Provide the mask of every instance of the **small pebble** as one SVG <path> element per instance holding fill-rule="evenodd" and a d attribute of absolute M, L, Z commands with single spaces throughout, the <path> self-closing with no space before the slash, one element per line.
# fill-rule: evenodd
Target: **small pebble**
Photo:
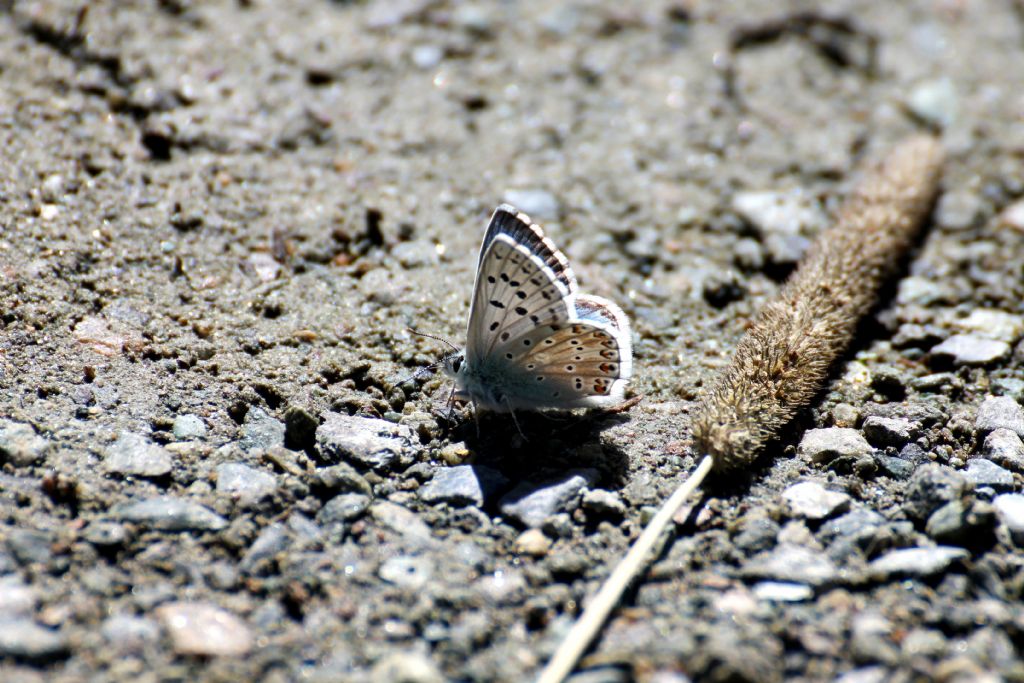
<path fill-rule="evenodd" d="M 370 506 L 369 511 L 370 516 L 385 528 L 399 535 L 404 543 L 411 548 L 419 548 L 430 544 L 433 540 L 431 529 L 417 514 L 406 508 L 388 501 L 378 501 Z"/>
<path fill-rule="evenodd" d="M 963 334 L 957 334 L 947 339 L 931 349 L 932 358 L 941 362 L 949 362 L 957 366 L 983 366 L 993 364 L 1009 357 L 1011 349 L 1010 345 L 1005 342 L 987 339 L 973 335 Z"/>
<path fill-rule="evenodd" d="M 936 510 L 950 501 L 960 499 L 970 485 L 962 474 L 949 467 L 933 463 L 927 463 L 920 466 L 915 472 L 908 485 L 903 505 L 904 510 L 910 518 L 923 522 Z"/>
<path fill-rule="evenodd" d="M 368 683 L 444 683 L 445 679 L 435 663 L 424 654 L 413 651 L 390 652 L 374 665 Z"/>
<path fill-rule="evenodd" d="M 17 617 L 6 619 L 0 619 L 0 658 L 8 657 L 42 663 L 53 664 L 55 659 L 66 657 L 69 653 L 69 646 L 66 638 L 59 632 L 43 627 L 26 617 Z"/>
<path fill-rule="evenodd" d="M 200 504 L 170 496 L 163 496 L 155 498 L 119 504 L 109 510 L 113 518 L 122 521 L 141 524 L 156 530 L 170 532 L 191 530 L 210 531 L 217 531 L 227 527 L 227 520 Z"/>
<path fill-rule="evenodd" d="M 757 583 L 753 588 L 753 592 L 757 599 L 774 602 L 799 602 L 811 599 L 815 592 L 807 584 L 770 581 Z"/>
<path fill-rule="evenodd" d="M 429 582 L 433 574 L 434 568 L 433 562 L 428 557 L 401 555 L 389 558 L 383 562 L 378 572 L 378 576 L 389 583 L 405 588 L 416 590 L 422 587 Z"/>
<path fill-rule="evenodd" d="M 170 637 L 174 651 L 180 655 L 205 656 L 242 656 L 249 653 L 254 643 L 252 634 L 244 622 L 229 612 L 213 604 L 198 602 L 174 602 L 157 607 L 156 613 Z"/>
<path fill-rule="evenodd" d="M 831 583 L 838 577 L 838 570 L 832 562 L 824 553 L 803 546 L 787 545 L 778 545 L 775 549 L 752 558 L 746 565 L 741 567 L 740 572 L 745 577 L 771 580 L 790 583 L 799 583 L 815 586 Z"/>
<path fill-rule="evenodd" d="M 913 87 L 907 95 L 906 106 L 916 117 L 929 124 L 941 128 L 945 128 L 952 124 L 956 118 L 959 105 L 959 99 L 956 87 L 950 78 L 944 76 L 938 78 L 924 81 Z"/>
<path fill-rule="evenodd" d="M 8 462 L 17 467 L 26 467 L 41 461 L 46 455 L 50 446 L 49 442 L 44 438 L 36 434 L 31 425 L 16 422 L 0 418 L 0 463 Z"/>
<path fill-rule="evenodd" d="M 272 558 L 289 547 L 291 539 L 284 525 L 279 523 L 270 525 L 263 529 L 243 556 L 238 569 L 244 573 L 250 573 L 262 563 Z"/>
<path fill-rule="evenodd" d="M 561 205 L 558 199 L 548 191 L 539 189 L 512 189 L 504 191 L 504 200 L 518 210 L 528 214 L 534 221 L 556 221 L 560 219 L 561 213 Z"/>
<path fill-rule="evenodd" d="M 982 434 L 986 434 L 1000 428 L 1012 430 L 1019 437 L 1024 438 L 1024 409 L 1013 399 L 1007 396 L 988 397 L 979 407 L 975 422 L 976 429 Z"/>
<path fill-rule="evenodd" d="M 584 492 L 581 502 L 583 509 L 592 514 L 598 516 L 614 518 L 622 518 L 626 511 L 626 506 L 619 494 L 603 489 L 589 489 Z"/>
<path fill-rule="evenodd" d="M 1000 495 L 994 499 L 993 504 L 998 518 L 1002 525 L 1008 530 L 1013 541 L 1018 547 L 1024 547 L 1024 494 L 1013 493 Z"/>
<path fill-rule="evenodd" d="M 949 546 L 939 546 L 924 548 L 904 548 L 891 551 L 869 563 L 868 572 L 874 579 L 883 580 L 895 576 L 928 576 L 943 572 L 955 562 L 967 559 L 970 555 L 968 551 L 962 548 Z"/>
<path fill-rule="evenodd" d="M 874 450 L 858 429 L 833 427 L 832 428 L 812 429 L 805 433 L 797 449 L 798 457 L 819 464 L 828 462 L 841 457 L 858 457 L 872 454 Z"/>
<path fill-rule="evenodd" d="M 175 438 L 180 441 L 195 440 L 202 439 L 207 434 L 207 427 L 201 418 L 193 414 L 183 414 L 176 417 L 172 425 L 172 432 Z"/>
<path fill-rule="evenodd" d="M 458 465 L 458 466 L 439 469 L 430 481 L 420 488 L 418 492 L 420 498 L 429 503 L 445 502 L 454 505 L 466 505 L 483 506 L 485 500 L 507 485 L 508 479 L 498 471 L 491 468 L 473 465 Z"/>
<path fill-rule="evenodd" d="M 769 234 L 796 235 L 802 234 L 815 235 L 826 226 L 827 220 L 816 197 L 811 193 L 797 189 L 788 191 L 761 191 L 739 192 L 734 195 L 732 202 L 732 209 L 765 236 Z"/>
<path fill-rule="evenodd" d="M 165 448 L 151 442 L 141 435 L 128 432 L 122 432 L 115 443 L 106 449 L 104 457 L 104 467 L 109 472 L 126 476 L 152 477 L 156 478 L 166 476 L 171 472 L 173 465 L 172 456 Z"/>
<path fill-rule="evenodd" d="M 1002 223 L 1019 231 L 1024 233 L 1024 200 L 1018 200 L 1018 201 L 1006 207 L 1000 215 L 1000 219 Z"/>
<path fill-rule="evenodd" d="M 821 484 L 811 481 L 806 481 L 789 486 L 782 495 L 790 515 L 811 520 L 821 520 L 844 511 L 849 507 L 850 497 L 844 493 L 826 490 Z"/>
<path fill-rule="evenodd" d="M 952 190 L 941 194 L 935 212 L 935 220 L 938 225 L 947 230 L 954 231 L 960 231 L 970 229 L 976 225 L 984 207 L 982 198 L 978 193 L 967 190 Z"/>
<path fill-rule="evenodd" d="M 517 553 L 538 557 L 546 555 L 552 546 L 551 540 L 539 529 L 533 528 L 523 532 L 515 541 L 514 548 Z"/>
<path fill-rule="evenodd" d="M 371 501 L 370 497 L 360 493 L 342 493 L 330 499 L 317 514 L 317 522 L 324 526 L 341 523 L 351 522 L 359 518 L 369 508 Z"/>
<path fill-rule="evenodd" d="M 941 544 L 969 547 L 986 545 L 991 538 L 991 531 L 994 519 L 993 510 L 989 504 L 981 501 L 972 502 L 961 500 L 954 500 L 937 509 L 929 518 L 925 527 L 926 534 Z"/>
<path fill-rule="evenodd" d="M 83 536 L 88 542 L 96 546 L 107 548 L 119 546 L 124 544 L 129 536 L 124 525 L 107 520 L 97 520 L 89 524 L 84 531 Z"/>
<path fill-rule="evenodd" d="M 499 508 L 503 514 L 527 527 L 540 527 L 549 516 L 564 510 L 579 497 L 583 489 L 596 483 L 600 475 L 595 469 L 579 469 L 570 471 L 558 479 L 538 484 L 531 482 L 524 482 L 515 487 L 499 501 Z"/>
<path fill-rule="evenodd" d="M 284 446 L 286 428 L 283 422 L 272 417 L 265 411 L 257 407 L 252 407 L 246 415 L 240 433 L 239 447 L 244 451 L 248 452 L 256 449 L 269 450 L 275 447 L 280 447 Z"/>
<path fill-rule="evenodd" d="M 994 309 L 980 308 L 974 310 L 965 318 L 957 322 L 957 327 L 967 332 L 989 339 L 996 340 L 1012 344 L 1019 340 L 1024 334 L 1024 317 Z"/>
<path fill-rule="evenodd" d="M 100 633 L 106 642 L 122 654 L 137 653 L 141 652 L 146 646 L 157 642 L 160 637 L 160 630 L 158 624 L 151 620 L 143 617 L 127 615 L 115 615 L 107 618 L 100 626 Z"/>
<path fill-rule="evenodd" d="M 321 457 L 328 462 L 348 461 L 361 466 L 381 471 L 391 471 L 407 467 L 414 462 L 417 450 L 414 444 L 418 443 L 409 427 L 374 418 L 327 413 L 324 422 L 316 429 L 316 444 Z"/>
<path fill-rule="evenodd" d="M 237 500 L 243 505 L 252 504 L 264 498 L 272 496 L 277 488 L 277 478 L 271 473 L 256 469 L 240 463 L 226 463 L 218 466 L 216 470 L 217 474 L 216 490 L 219 494 L 229 496 Z"/>
<path fill-rule="evenodd" d="M 434 68 L 440 63 L 444 56 L 444 50 L 436 45 L 420 45 L 413 48 L 411 55 L 411 60 L 416 67 L 424 70 L 428 70 Z"/>
<path fill-rule="evenodd" d="M 317 469 L 313 477 L 314 485 L 325 490 L 329 493 L 359 493 L 368 497 L 372 495 L 372 488 L 368 481 L 351 466 L 346 463 L 340 463 L 329 467 Z"/>
<path fill-rule="evenodd" d="M 981 452 L 990 460 L 1015 472 L 1024 473 L 1024 443 L 1014 430 L 1003 428 L 997 428 L 992 431 L 985 438 Z"/>
<path fill-rule="evenodd" d="M 48 532 L 25 528 L 15 527 L 8 531 L 6 542 L 7 549 L 20 565 L 25 565 L 37 563 L 44 564 L 49 562 L 53 554 L 52 546 L 54 541 L 53 535 Z"/>
<path fill-rule="evenodd" d="M 38 602 L 38 595 L 36 589 L 25 583 L 17 576 L 11 576 L 0 579 L 0 621 L 16 617 L 31 616 Z"/>
<path fill-rule="evenodd" d="M 999 492 L 1013 491 L 1014 485 L 1014 478 L 1011 472 L 989 460 L 982 458 L 976 458 L 969 461 L 963 475 L 977 487 L 988 487 Z"/>
<path fill-rule="evenodd" d="M 899 448 L 916 438 L 920 433 L 920 424 L 905 419 L 870 416 L 865 419 L 862 428 L 867 439 L 871 444 L 877 447 L 893 446 Z"/>

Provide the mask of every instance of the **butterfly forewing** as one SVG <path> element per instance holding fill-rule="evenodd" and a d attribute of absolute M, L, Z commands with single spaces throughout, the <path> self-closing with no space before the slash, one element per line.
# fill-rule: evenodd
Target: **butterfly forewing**
<path fill-rule="evenodd" d="M 500 234 L 507 235 L 513 242 L 526 248 L 550 269 L 555 279 L 562 283 L 571 294 L 576 290 L 575 277 L 567 259 L 546 235 L 541 227 L 533 222 L 527 215 L 506 204 L 502 204 L 495 211 L 488 226 L 481 248 L 478 267 L 482 266 L 484 257 L 492 241 Z"/>
<path fill-rule="evenodd" d="M 565 286 L 540 259 L 505 235 L 498 235 L 490 243 L 482 259 L 470 319 L 467 341 L 467 356 L 474 362 L 493 352 L 496 347 L 518 337 L 539 325 L 567 321 L 571 316 L 571 296 Z"/>

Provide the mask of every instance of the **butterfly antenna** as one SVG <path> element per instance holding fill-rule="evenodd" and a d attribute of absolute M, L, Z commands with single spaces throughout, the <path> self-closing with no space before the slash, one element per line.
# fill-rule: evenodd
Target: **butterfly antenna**
<path fill-rule="evenodd" d="M 417 379 L 436 369 L 440 365 L 445 361 L 441 360 L 419 369 L 410 375 L 398 381 L 391 380 L 392 386 L 400 386 L 406 383 Z"/>
<path fill-rule="evenodd" d="M 422 332 L 410 327 L 406 329 L 411 333 L 415 335 L 424 337 L 439 341 L 449 346 L 453 352 L 457 353 L 459 352 L 459 348 L 445 338 Z"/>

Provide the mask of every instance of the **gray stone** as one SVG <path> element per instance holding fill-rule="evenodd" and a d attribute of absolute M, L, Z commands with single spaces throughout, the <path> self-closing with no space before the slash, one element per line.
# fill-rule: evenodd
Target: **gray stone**
<path fill-rule="evenodd" d="M 798 545 L 781 544 L 774 549 L 753 558 L 740 569 L 740 574 L 745 577 L 819 586 L 833 582 L 838 577 L 838 571 L 830 559 L 822 552 Z"/>
<path fill-rule="evenodd" d="M 119 504 L 110 510 L 111 516 L 117 520 L 144 525 L 156 530 L 172 532 L 192 530 L 207 531 L 217 531 L 227 527 L 227 520 L 200 504 L 170 496 L 162 496 L 149 499 Z"/>
<path fill-rule="evenodd" d="M 968 547 L 980 544 L 983 540 L 991 538 L 991 529 L 993 525 L 993 509 L 988 503 L 953 500 L 939 508 L 929 516 L 925 529 L 928 536 L 943 544 L 964 546 Z"/>
<path fill-rule="evenodd" d="M 119 546 L 124 544 L 128 538 L 127 530 L 123 524 L 118 523 L 107 520 L 97 520 L 89 524 L 86 528 L 83 535 L 86 541 L 96 546 L 107 548 Z"/>
<path fill-rule="evenodd" d="M 416 590 L 422 587 L 431 580 L 434 568 L 433 562 L 429 558 L 422 556 L 415 556 L 399 555 L 388 559 L 383 562 L 378 572 L 378 576 L 389 583 L 405 588 Z"/>
<path fill-rule="evenodd" d="M 8 462 L 17 467 L 26 467 L 34 464 L 44 459 L 50 447 L 49 441 L 37 434 L 31 425 L 12 421 L 0 418 L 0 463 Z"/>
<path fill-rule="evenodd" d="M 750 554 L 769 549 L 775 545 L 776 539 L 781 527 L 775 520 L 765 516 L 758 516 L 744 519 L 739 533 L 734 540 L 736 547 L 746 553 Z"/>
<path fill-rule="evenodd" d="M 918 468 L 908 485 L 903 507 L 908 516 L 912 519 L 923 522 L 938 508 L 953 500 L 960 499 L 968 488 L 969 484 L 964 476 L 951 468 L 933 463 L 926 463 Z"/>
<path fill-rule="evenodd" d="M 844 493 L 826 490 L 821 484 L 811 481 L 805 481 L 788 487 L 782 495 L 790 515 L 811 520 L 822 520 L 849 508 L 850 496 Z"/>
<path fill-rule="evenodd" d="M 867 439 L 871 444 L 877 447 L 893 446 L 898 448 L 902 447 L 915 438 L 920 434 L 920 424 L 909 420 L 897 418 L 888 418 L 877 416 L 870 416 L 864 420 L 862 428 Z"/>
<path fill-rule="evenodd" d="M 524 482 L 514 488 L 499 501 L 499 508 L 503 514 L 528 527 L 540 527 L 548 517 L 556 513 L 567 510 L 587 486 L 591 486 L 599 480 L 599 473 L 593 469 L 579 469 L 570 471 L 557 479 L 538 484 L 531 482 Z"/>
<path fill-rule="evenodd" d="M 339 463 L 328 467 L 317 469 L 313 477 L 314 485 L 325 490 L 329 493 L 360 493 L 366 496 L 372 496 L 372 488 L 367 480 L 350 465 L 346 463 Z"/>
<path fill-rule="evenodd" d="M 0 619 L 0 658 L 7 657 L 38 662 L 51 662 L 55 659 L 66 657 L 69 653 L 68 641 L 61 633 L 38 625 L 30 619 L 21 616 L 9 619 Z"/>
<path fill-rule="evenodd" d="M 264 498 L 272 496 L 277 488 L 277 479 L 273 474 L 256 469 L 240 463 L 226 463 L 218 466 L 216 471 L 217 475 L 216 489 L 219 494 L 230 496 L 244 505 L 251 504 Z"/>
<path fill-rule="evenodd" d="M 823 524 L 819 530 L 819 536 L 826 542 L 839 538 L 847 538 L 862 542 L 868 541 L 874 536 L 877 529 L 885 524 L 886 520 L 881 514 L 866 508 L 858 508 Z"/>
<path fill-rule="evenodd" d="M 1024 444 L 1018 434 L 1012 430 L 1004 428 L 997 428 L 987 435 L 983 445 L 982 452 L 989 460 L 1018 473 L 1024 472 Z"/>
<path fill-rule="evenodd" d="M 270 525 L 263 529 L 243 556 L 239 565 L 239 570 L 244 573 L 251 574 L 262 564 L 288 548 L 291 543 L 291 538 L 285 525 L 278 523 Z"/>
<path fill-rule="evenodd" d="M 254 640 L 248 626 L 236 616 L 214 604 L 199 602 L 174 602 L 159 607 L 155 612 L 170 637 L 173 650 L 180 655 L 213 657 L 218 656 L 244 656 L 252 649 Z"/>
<path fill-rule="evenodd" d="M 343 493 L 334 497 L 325 504 L 317 514 L 317 520 L 319 524 L 326 526 L 334 524 L 349 522 L 359 518 L 370 507 L 371 497 L 358 493 Z"/>
<path fill-rule="evenodd" d="M 1005 342 L 987 339 L 973 335 L 963 334 L 957 334 L 945 340 L 931 349 L 932 358 L 944 362 L 949 362 L 958 366 L 983 366 L 993 364 L 1009 357 L 1011 349 L 1010 345 Z"/>
<path fill-rule="evenodd" d="M 388 501 L 378 501 L 370 506 L 369 513 L 373 519 L 387 529 L 399 535 L 407 547 L 418 548 L 431 544 L 433 541 L 431 529 L 417 514 L 406 508 Z"/>
<path fill-rule="evenodd" d="M 968 190 L 952 190 L 948 192 L 943 192 L 939 199 L 935 212 L 936 223 L 948 230 L 958 231 L 969 229 L 977 223 L 983 207 L 983 201 L 978 193 Z"/>
<path fill-rule="evenodd" d="M 519 210 L 531 216 L 533 220 L 552 221 L 560 220 L 561 213 L 561 205 L 558 199 L 550 192 L 540 189 L 509 189 L 504 192 L 504 200 Z"/>
<path fill-rule="evenodd" d="M 801 235 L 769 234 L 764 239 L 764 251 L 767 258 L 771 263 L 778 265 L 790 265 L 798 263 L 810 246 L 811 240 Z"/>
<path fill-rule="evenodd" d="M 891 551 L 871 562 L 868 568 L 869 573 L 874 579 L 883 580 L 895 576 L 928 576 L 943 572 L 955 562 L 967 559 L 971 554 L 963 548 L 947 546 L 919 548 L 904 548 Z"/>
<path fill-rule="evenodd" d="M 826 463 L 840 457 L 858 457 L 872 454 L 874 450 L 864 437 L 858 430 L 850 428 L 832 427 L 833 428 L 811 429 L 805 433 L 798 447 L 798 457 L 816 463 Z"/>
<path fill-rule="evenodd" d="M 1024 409 L 1013 399 L 1007 396 L 988 397 L 979 407 L 975 422 L 976 429 L 982 434 L 987 434 L 997 429 L 1008 429 L 1012 431 L 1019 437 L 1024 438 Z"/>
<path fill-rule="evenodd" d="M 993 505 L 1000 523 L 1007 529 L 1014 543 L 1020 547 L 1024 547 L 1024 495 L 1015 493 L 999 495 L 993 500 Z"/>
<path fill-rule="evenodd" d="M 758 599 L 773 602 L 799 602 L 811 599 L 814 594 L 813 589 L 804 583 L 795 583 L 771 581 L 757 583 L 753 588 L 753 592 Z"/>
<path fill-rule="evenodd" d="M 116 442 L 106 449 L 104 457 L 104 467 L 109 472 L 126 476 L 153 477 L 163 477 L 171 472 L 173 465 L 172 456 L 165 448 L 151 442 L 141 435 L 129 432 L 121 432 Z"/>
<path fill-rule="evenodd" d="M 438 668 L 425 654 L 413 651 L 403 651 L 389 654 L 381 658 L 374 666 L 370 675 L 369 683 L 442 683 L 446 680 Z"/>
<path fill-rule="evenodd" d="M 411 53 L 411 60 L 416 67 L 420 69 L 427 70 L 434 68 L 440 63 L 444 56 L 444 51 L 440 46 L 429 44 L 415 46 Z"/>
<path fill-rule="evenodd" d="M 957 326 L 965 331 L 979 336 L 1012 344 L 1019 340 L 1024 334 L 1024 317 L 995 309 L 979 308 L 973 310 L 966 318 L 957 322 Z"/>
<path fill-rule="evenodd" d="M 922 325 L 910 323 L 903 323 L 892 337 L 892 344 L 895 348 L 904 349 L 909 348 L 928 349 L 941 341 L 948 335 L 942 329 L 934 325 Z"/>
<path fill-rule="evenodd" d="M 147 618 L 128 615 L 115 615 L 105 619 L 100 628 L 100 633 L 108 645 L 112 646 L 120 653 L 124 654 L 141 652 L 146 646 L 157 642 L 160 637 L 160 630 L 157 623 Z"/>
<path fill-rule="evenodd" d="M 31 616 L 38 602 L 38 595 L 36 589 L 26 584 L 19 577 L 11 576 L 0 579 L 0 621 L 17 617 Z"/>
<path fill-rule="evenodd" d="M 240 431 L 241 437 L 239 441 L 239 447 L 246 452 L 258 449 L 266 451 L 272 448 L 284 446 L 286 426 L 283 422 L 274 418 L 261 408 L 253 407 L 247 413 Z"/>
<path fill-rule="evenodd" d="M 884 683 L 889 680 L 890 676 L 889 670 L 883 666 L 868 666 L 850 671 L 836 678 L 833 683 Z"/>
<path fill-rule="evenodd" d="M 906 96 L 906 106 L 917 118 L 930 125 L 940 128 L 946 128 L 953 124 L 957 117 L 959 105 L 959 96 L 953 80 L 946 76 L 923 81 L 910 89 Z"/>
<path fill-rule="evenodd" d="M 207 428 L 203 420 L 199 417 L 193 414 L 183 414 L 176 417 L 172 425 L 172 433 L 177 440 L 181 441 L 202 439 L 207 434 Z"/>
<path fill-rule="evenodd" d="M 943 299 L 946 295 L 946 289 L 936 281 L 923 276 L 911 275 L 900 280 L 897 295 L 897 302 L 906 305 L 916 304 L 922 306 L 928 306 Z"/>
<path fill-rule="evenodd" d="M 584 510 L 596 516 L 620 518 L 626 513 L 626 506 L 619 494 L 615 492 L 603 489 L 591 489 L 585 491 L 581 500 L 581 504 Z"/>
<path fill-rule="evenodd" d="M 816 234 L 826 226 L 827 221 L 816 195 L 801 189 L 784 191 L 753 191 L 737 192 L 732 199 L 732 209 L 765 236 L 772 233 L 785 235 Z"/>
<path fill-rule="evenodd" d="M 881 614 L 869 608 L 852 616 L 851 631 L 849 646 L 849 654 L 856 661 L 878 661 L 894 664 L 897 659 L 897 650 L 891 639 L 892 626 L 890 622 Z"/>
<path fill-rule="evenodd" d="M 490 468 L 471 465 L 459 465 L 438 470 L 430 481 L 419 490 L 419 497 L 429 503 L 445 502 L 454 505 L 469 505 L 482 506 L 487 498 L 508 484 L 508 479 L 498 471 Z"/>
<path fill-rule="evenodd" d="M 1024 400 L 1024 379 L 1020 379 L 1015 377 L 999 377 L 991 379 L 991 389 L 994 394 L 998 395 L 1009 396 L 1019 403 L 1020 401 Z"/>
<path fill-rule="evenodd" d="M 377 419 L 328 413 L 324 422 L 316 430 L 317 448 L 322 458 L 328 462 L 348 461 L 380 471 L 389 471 L 408 467 L 414 460 L 416 452 L 414 433 L 408 427 Z"/>
<path fill-rule="evenodd" d="M 36 563 L 44 564 L 50 561 L 52 554 L 52 546 L 54 539 L 51 533 L 32 529 L 14 528 L 9 531 L 6 544 L 9 551 L 19 564 L 24 565 Z"/>
<path fill-rule="evenodd" d="M 969 461 L 963 475 L 977 487 L 988 487 L 999 492 L 1013 491 L 1014 486 L 1013 473 L 989 460 L 981 458 L 977 458 Z"/>

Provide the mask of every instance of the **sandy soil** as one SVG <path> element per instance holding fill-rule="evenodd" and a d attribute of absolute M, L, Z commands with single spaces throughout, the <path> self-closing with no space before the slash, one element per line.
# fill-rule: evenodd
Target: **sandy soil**
<path fill-rule="evenodd" d="M 163 0 L 137 3 L 11 2 L 0 22 L 0 123 L 5 163 L 0 178 L 0 677 L 4 680 L 524 681 L 537 674 L 575 615 L 658 503 L 693 465 L 686 417 L 703 386 L 721 369 L 754 311 L 772 294 L 856 179 L 856 168 L 914 130 L 940 130 L 949 155 L 943 195 L 921 243 L 819 401 L 746 479 L 716 483 L 614 618 L 574 681 L 1024 680 L 1021 539 L 1022 474 L 1012 439 L 1024 388 L 1024 7 L 1010 2 L 644 2 L 494 3 Z M 584 290 L 619 301 L 634 322 L 636 407 L 622 416 L 519 416 L 522 434 L 506 416 L 447 418 L 442 377 L 395 382 L 442 357 L 444 344 L 410 334 L 410 327 L 462 344 L 479 239 L 492 209 L 509 200 L 541 222 L 571 260 Z M 393 459 L 336 455 L 326 425 L 339 413 L 392 423 L 401 454 Z M 869 450 L 820 463 L 797 454 L 805 429 L 839 426 L 866 433 Z M 582 470 L 582 481 L 532 532 L 509 502 Z M 497 478 L 480 501 L 425 494 L 439 473 L 461 462 Z M 894 549 L 956 548 L 934 567 L 884 571 L 871 564 Z M 810 480 L 846 498 L 820 515 L 797 511 L 782 492 Z M 911 425 L 904 440 L 864 423 L 881 416 Z M 956 334 L 969 335 L 965 354 L 935 351 Z M 797 571 L 825 558 L 832 571 L 811 576 Z M 970 463 L 980 459 L 1003 468 L 982 478 Z M 153 516 L 131 504 L 153 500 Z"/>

